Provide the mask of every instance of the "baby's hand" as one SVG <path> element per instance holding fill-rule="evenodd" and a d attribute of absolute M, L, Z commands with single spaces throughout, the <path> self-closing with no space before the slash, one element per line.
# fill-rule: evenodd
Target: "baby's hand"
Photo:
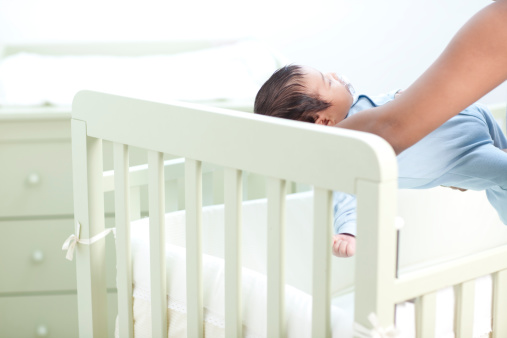
<path fill-rule="evenodd" d="M 341 257 L 350 257 L 355 254 L 356 244 L 356 239 L 353 235 L 345 234 L 338 234 L 333 236 L 333 242 L 332 251 L 334 256 Z"/>

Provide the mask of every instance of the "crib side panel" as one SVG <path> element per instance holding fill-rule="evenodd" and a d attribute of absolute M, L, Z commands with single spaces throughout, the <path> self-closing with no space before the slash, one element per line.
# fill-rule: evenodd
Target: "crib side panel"
<path fill-rule="evenodd" d="M 87 136 L 87 127 L 84 121 L 71 120 L 72 144 L 74 206 L 75 222 L 81 226 L 76 229 L 76 235 L 83 239 L 88 239 L 104 231 L 104 208 L 102 182 L 102 140 Z M 105 241 L 101 240 L 91 246 L 81 245 L 76 245 L 76 262 L 78 301 L 79 334 L 80 338 L 89 337 L 107 337 L 107 315 L 105 265 Z"/>
<path fill-rule="evenodd" d="M 370 312 L 378 313 L 382 325 L 393 324 L 394 307 L 391 290 L 395 276 L 395 245 L 394 208 L 397 173 L 394 152 L 386 142 L 373 135 L 297 122 L 181 104 L 163 104 L 94 93 L 86 93 L 75 97 L 73 116 L 87 120 L 93 127 L 93 136 L 146 149 L 153 153 L 167 153 L 186 158 L 186 167 L 190 169 L 185 176 L 195 177 L 184 185 L 191 193 L 186 193 L 187 239 L 187 293 L 189 335 L 202 337 L 202 278 L 200 214 L 201 208 L 201 161 L 238 171 L 250 172 L 282 181 L 293 181 L 316 187 L 314 209 L 314 251 L 313 336 L 330 336 L 330 271 L 332 223 L 332 189 L 358 195 L 358 227 L 361 246 L 358 245 L 358 266 L 365 265 L 362 271 L 355 274 L 364 280 L 355 293 L 360 295 L 355 317 L 365 321 Z M 283 270 L 267 274 L 273 277 L 272 290 L 280 289 L 284 276 Z M 279 302 L 273 322 L 283 322 L 283 295 Z M 281 266 L 284 257 L 277 246 L 273 266 Z M 161 257 L 163 243 L 157 243 L 158 249 L 149 255 Z M 274 234 L 272 241 L 279 241 L 271 247 L 280 245 L 281 234 Z M 162 297 L 166 294 L 152 285 L 152 291 Z M 282 218 L 279 208 L 271 217 L 278 220 Z M 152 309 L 152 315 L 158 315 L 167 308 Z M 283 332 L 282 326 L 274 323 L 274 331 Z M 157 221 L 150 219 L 150 227 Z M 90 115 L 84 111 L 94 111 Z M 153 248 L 154 237 L 150 242 Z M 157 217 L 163 222 L 162 215 Z M 156 265 L 164 266 L 160 261 Z"/>

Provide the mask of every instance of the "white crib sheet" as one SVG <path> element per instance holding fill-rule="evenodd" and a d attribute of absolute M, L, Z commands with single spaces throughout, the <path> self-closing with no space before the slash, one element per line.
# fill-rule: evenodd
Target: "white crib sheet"
<path fill-rule="evenodd" d="M 205 329 L 206 337 L 223 337 L 225 324 L 224 309 L 224 267 L 223 260 L 209 255 L 203 255 L 203 282 L 204 290 L 203 297 Z M 186 337 L 186 303 L 185 248 L 173 246 L 166 246 L 169 323 L 169 331 L 170 337 Z M 133 241 L 132 251 L 135 255 L 133 260 L 134 274 L 134 287 L 133 291 L 134 303 L 134 328 L 136 337 L 151 337 L 151 321 L 149 275 L 149 266 L 148 262 L 149 250 L 147 243 L 149 236 L 142 234 Z M 266 327 L 267 289 L 266 276 L 249 269 L 242 269 L 242 308 L 244 328 L 244 336 L 249 337 L 265 337 Z M 288 337 L 300 338 L 311 337 L 311 296 L 291 286 L 287 286 L 285 292 L 285 308 Z M 332 309 L 333 337 L 352 337 L 352 316 L 334 305 Z"/>
<path fill-rule="evenodd" d="M 252 269 L 243 269 L 243 304 L 249 304 L 244 309 L 244 322 L 246 336 L 261 337 L 265 336 L 265 319 L 266 289 L 264 272 L 265 258 L 264 248 L 254 239 L 252 234 L 262 232 L 263 225 L 258 226 L 258 219 L 265 219 L 265 200 L 245 202 L 243 209 L 244 223 L 244 259 Z M 173 334 L 185 332 L 185 292 L 185 257 L 183 248 L 185 220 L 183 211 L 166 214 L 167 276 L 169 299 L 168 303 L 171 329 Z M 143 219 L 132 223 L 132 245 L 134 296 L 134 313 L 136 324 L 136 337 L 151 337 L 149 270 L 149 219 Z M 205 255 L 203 265 L 205 317 L 210 337 L 215 333 L 219 336 L 223 336 L 223 313 L 224 309 L 223 286 L 223 260 L 212 255 Z M 286 302 L 290 337 L 309 337 L 311 325 L 311 297 L 308 293 L 307 284 L 302 283 L 303 288 L 286 287 Z M 223 206 L 210 206 L 203 209 L 204 252 L 223 257 L 223 219 Z M 491 278 L 479 279 L 476 285 L 476 299 L 474 337 L 482 337 L 491 331 Z M 299 226 L 303 226 L 311 220 L 311 193 L 301 193 L 289 196 L 287 202 L 287 233 L 291 231 L 300 232 Z M 349 293 L 333 299 L 332 319 L 335 337 L 350 337 L 352 330 L 353 294 Z M 438 295 L 437 322 L 437 337 L 447 338 L 453 336 L 453 289 L 440 290 Z M 414 304 L 405 302 L 397 307 L 397 325 L 403 332 L 403 337 L 414 337 Z M 288 266 L 288 281 L 309 276 L 306 263 L 302 262 L 300 271 L 295 272 Z M 292 266 L 305 257 L 295 257 Z M 291 249 L 288 242 L 289 250 L 297 250 L 297 245 Z M 296 225 L 296 220 L 303 223 Z"/>

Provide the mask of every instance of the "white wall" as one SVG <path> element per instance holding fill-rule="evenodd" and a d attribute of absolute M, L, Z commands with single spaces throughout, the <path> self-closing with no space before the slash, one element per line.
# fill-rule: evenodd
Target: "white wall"
<path fill-rule="evenodd" d="M 348 76 L 359 91 L 372 94 L 380 93 L 395 88 L 405 88 L 418 77 L 427 66 L 436 58 L 459 27 L 476 11 L 488 4 L 491 0 L 427 0 L 423 1 L 405 0 L 317 0 L 311 1 L 295 0 L 291 1 L 261 0 L 254 1 L 220 0 L 167 1 L 159 0 L 0 0 L 0 44 L 14 43 L 96 41 L 129 41 L 162 40 L 178 38 L 191 38 L 252 36 L 261 38 L 283 53 L 293 62 L 311 65 L 324 71 L 335 70 Z M 487 97 L 482 102 L 493 103 L 507 100 L 507 84 Z"/>

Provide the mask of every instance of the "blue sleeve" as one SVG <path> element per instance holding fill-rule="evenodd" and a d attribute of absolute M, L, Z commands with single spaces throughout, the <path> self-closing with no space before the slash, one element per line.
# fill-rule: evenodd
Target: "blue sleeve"
<path fill-rule="evenodd" d="M 357 204 L 355 196 L 348 194 L 340 192 L 333 192 L 333 200 L 334 222 L 334 234 L 346 233 L 356 236 L 356 206 Z"/>

